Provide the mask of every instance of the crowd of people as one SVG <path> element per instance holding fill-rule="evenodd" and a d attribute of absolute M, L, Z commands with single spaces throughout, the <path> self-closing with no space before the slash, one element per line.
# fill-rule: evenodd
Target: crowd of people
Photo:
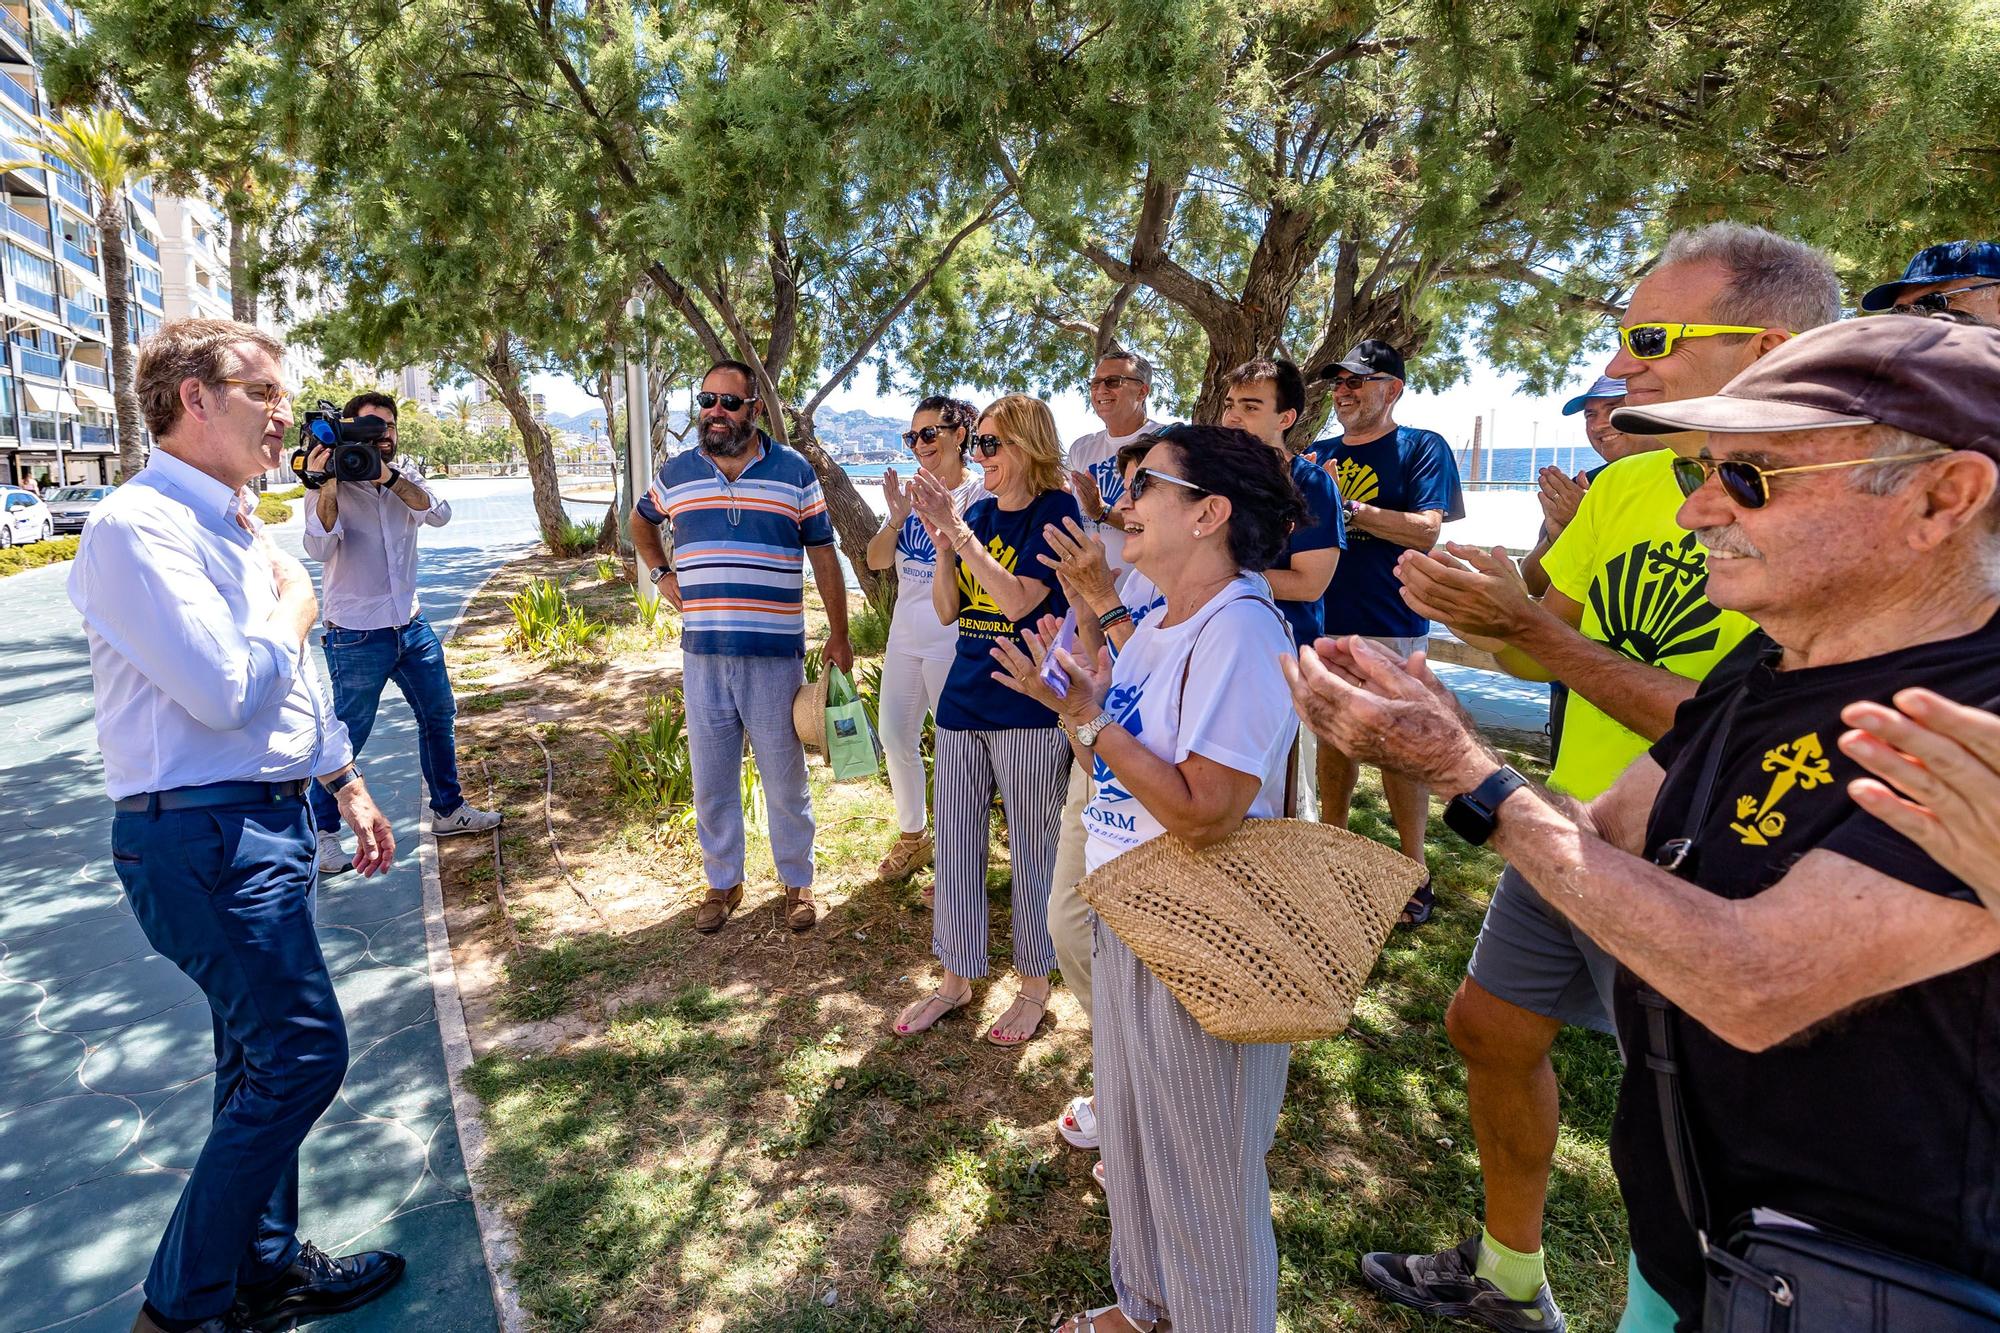
<path fill-rule="evenodd" d="M 1446 1029 L 1461 1056 L 1486 1195 L 1477 1230 L 1444 1252 L 1361 1255 L 1362 1279 L 1390 1301 L 1501 1330 L 1562 1330 L 1541 1241 L 1561 1096 L 1549 1051 L 1566 1024 L 1612 1034 L 1626 1060 L 1611 1148 L 1632 1231 L 1623 1333 L 1732 1332 L 1762 1236 L 1855 1238 L 1898 1261 L 1902 1295 L 1994 1321 L 1908 1327 L 2000 1327 L 2000 870 L 2000 244 L 1934 245 L 1843 319 L 1840 283 L 1823 253 L 1760 228 L 1722 222 L 1674 234 L 1632 292 L 1605 373 L 1571 404 L 1604 466 L 1537 478 L 1544 521 L 1525 558 L 1440 540 L 1465 503 L 1446 441 L 1395 419 L 1408 371 L 1398 348 L 1368 339 L 1323 372 L 1341 430 L 1300 450 L 1291 437 L 1311 386 L 1279 356 L 1233 368 L 1217 421 L 1166 425 L 1148 416 L 1154 368 L 1119 348 L 1091 368 L 1090 400 L 1104 427 L 1063 449 L 1046 403 L 924 398 L 904 436 L 917 468 L 884 478 L 887 515 L 866 562 L 898 577 L 878 711 L 897 827 L 877 875 L 902 881 L 928 865 L 937 984 L 891 1020 L 894 1039 L 915 1040 L 967 1006 L 994 953 L 986 883 L 997 794 L 1011 871 L 1011 1001 L 982 1039 L 1015 1048 L 1043 1031 L 1057 975 L 1091 1024 L 1093 1079 L 1056 1116 L 1064 1140 L 1094 1151 L 1111 1213 L 1110 1304 L 1060 1321 L 1064 1333 L 1254 1333 L 1276 1329 L 1279 1263 L 1266 1167 L 1286 1089 L 1289 1047 L 1213 1036 L 1078 891 L 1084 878 L 1164 835 L 1201 849 L 1268 818 L 1346 823 L 1359 766 L 1378 767 L 1403 855 L 1421 866 L 1433 793 L 1455 835 L 1506 857 Z M 332 871 L 326 807 L 356 830 L 361 874 L 386 867 L 394 840 L 353 765 L 385 678 L 425 708 L 431 645 L 398 569 L 417 526 L 449 516 L 434 493 L 394 475 L 319 500 L 311 541 L 352 543 L 362 515 L 390 539 L 337 559 L 383 573 L 379 600 L 327 587 L 347 642 L 328 710 L 300 656 L 318 607 L 305 572 L 259 537 L 240 488 L 281 450 L 290 413 L 268 336 L 222 321 L 179 321 L 148 340 L 139 367 L 155 462 L 92 517 L 70 586 L 89 631 L 119 873 L 149 939 L 202 985 L 217 1013 L 217 1121 L 148 1281 L 140 1329 L 228 1331 L 369 1300 L 402 1272 L 395 1255 L 327 1256 L 296 1238 L 296 1147 L 345 1069 L 341 1022 L 310 927 L 316 862 Z M 763 431 L 753 370 L 724 360 L 700 381 L 698 445 L 664 461 L 633 513 L 641 570 L 682 615 L 683 678 L 706 892 L 693 927 L 719 932 L 745 900 L 740 773 L 746 741 L 762 776 L 786 924 L 812 930 L 815 822 L 792 702 L 803 680 L 807 566 L 827 608 L 826 661 L 852 669 L 845 587 L 813 468 Z M 1502 762 L 1426 664 L 1434 622 L 1519 677 L 1552 682 L 1552 771 L 1540 786 Z M 449 687 L 423 727 L 433 829 L 480 824 L 449 774 Z M 1826 1276 L 1808 1265 L 1756 1290 L 1824 1297 Z M 1400 921 L 1419 930 L 1435 906 L 1427 871 Z M 211 850 L 190 821 L 232 831 Z"/>

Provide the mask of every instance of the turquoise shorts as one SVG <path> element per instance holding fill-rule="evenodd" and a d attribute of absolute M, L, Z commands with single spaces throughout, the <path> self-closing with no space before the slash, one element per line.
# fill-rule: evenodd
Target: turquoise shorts
<path fill-rule="evenodd" d="M 1617 1327 L 1617 1333 L 1675 1333 L 1677 1315 L 1667 1301 L 1644 1280 L 1636 1265 L 1636 1258 L 1628 1253 L 1628 1294 L 1627 1303 Z"/>

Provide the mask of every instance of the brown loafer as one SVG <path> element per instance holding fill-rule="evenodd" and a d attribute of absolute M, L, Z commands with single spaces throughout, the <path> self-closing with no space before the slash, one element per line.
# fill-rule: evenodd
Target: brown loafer
<path fill-rule="evenodd" d="M 795 933 L 812 929 L 816 925 L 818 914 L 816 903 L 812 899 L 800 896 L 807 890 L 786 887 L 784 899 L 784 913 L 787 924 Z"/>
<path fill-rule="evenodd" d="M 743 886 L 739 883 L 724 894 L 711 891 L 698 908 L 695 919 L 695 928 L 698 933 L 711 934 L 718 932 L 743 900 Z"/>

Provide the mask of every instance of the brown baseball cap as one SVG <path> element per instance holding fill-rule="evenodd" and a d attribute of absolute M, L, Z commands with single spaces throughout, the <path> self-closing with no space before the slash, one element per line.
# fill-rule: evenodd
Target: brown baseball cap
<path fill-rule="evenodd" d="M 1611 424 L 1623 432 L 1652 435 L 1694 431 L 1734 434 L 1803 431 L 1872 424 L 1897 427 L 1951 448 L 1978 450 L 2000 458 L 2000 329 L 1935 318 L 1897 316 L 1849 320 L 1816 328 L 1787 341 L 1739 373 L 1717 395 L 1616 409 Z"/>

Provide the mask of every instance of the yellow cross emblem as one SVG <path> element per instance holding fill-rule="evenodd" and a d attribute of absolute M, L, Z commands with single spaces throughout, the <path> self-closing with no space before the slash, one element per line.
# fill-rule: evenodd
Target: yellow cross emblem
<path fill-rule="evenodd" d="M 1766 751 L 1761 762 L 1761 770 L 1774 775 L 1762 801 L 1750 793 L 1739 797 L 1736 804 L 1736 820 L 1730 826 L 1747 846 L 1766 846 L 1785 831 L 1786 815 L 1776 807 L 1791 789 L 1809 790 L 1832 782 L 1831 766 L 1815 731 Z"/>

